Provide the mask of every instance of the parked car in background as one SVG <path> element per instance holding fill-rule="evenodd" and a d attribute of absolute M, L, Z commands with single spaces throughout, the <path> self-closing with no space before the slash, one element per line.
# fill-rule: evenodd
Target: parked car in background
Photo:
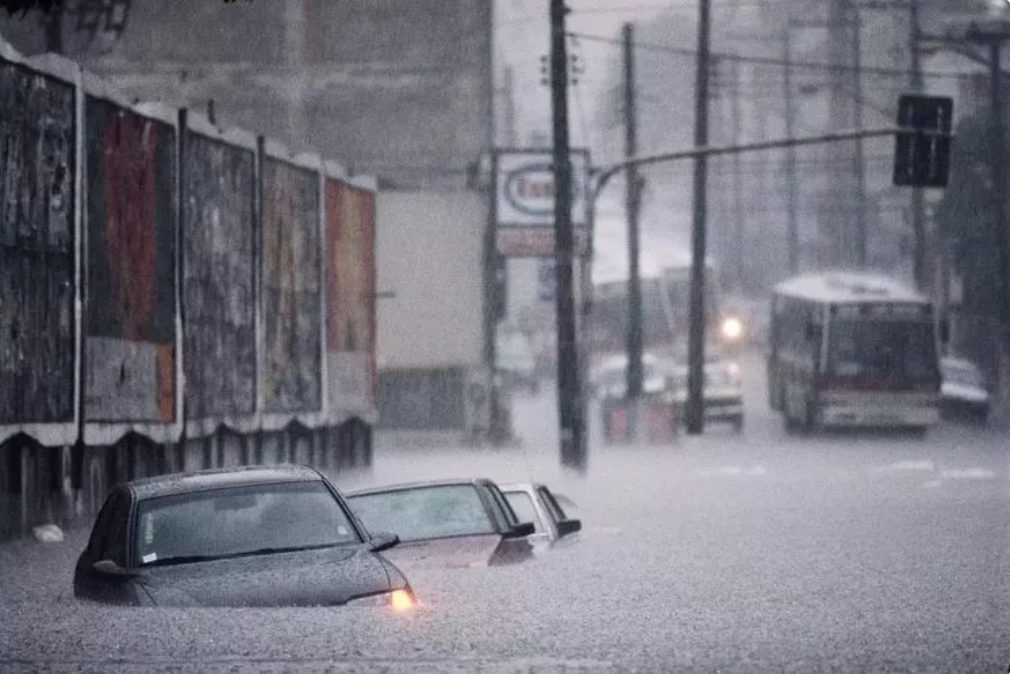
<path fill-rule="evenodd" d="M 961 418 L 976 421 L 987 422 L 991 407 L 991 399 L 982 374 L 977 366 L 969 360 L 952 357 L 943 357 L 940 364 L 942 378 L 941 391 L 941 411 L 946 418 Z"/>
<path fill-rule="evenodd" d="M 532 558 L 533 547 L 528 537 L 536 532 L 533 522 L 520 522 L 499 487 L 489 479 L 477 478 L 394 485 L 354 491 L 347 494 L 348 501 L 368 529 L 395 531 L 402 543 L 390 553 L 393 560 L 406 563 L 429 562 L 442 566 L 478 566 L 516 563 Z"/>
<path fill-rule="evenodd" d="M 569 518 L 556 497 L 545 485 L 538 483 L 518 483 L 501 486 L 502 491 L 520 520 L 533 522 L 536 531 L 529 539 L 535 543 L 543 542 L 553 544 L 559 541 L 570 539 L 582 529 L 582 522 L 578 519 Z"/>
<path fill-rule="evenodd" d="M 399 543 L 395 535 L 369 535 L 352 513 L 335 487 L 315 470 L 295 466 L 205 471 L 138 480 L 121 485 L 112 490 L 95 522 L 89 542 L 79 558 L 74 575 L 74 593 L 77 598 L 111 604 L 149 606 L 262 607 L 301 606 L 380 605 L 407 610 L 415 604 L 413 589 L 399 569 L 379 554 Z"/>

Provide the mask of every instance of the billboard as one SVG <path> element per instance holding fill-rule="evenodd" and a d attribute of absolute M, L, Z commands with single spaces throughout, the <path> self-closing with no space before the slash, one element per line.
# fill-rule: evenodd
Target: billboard
<path fill-rule="evenodd" d="M 224 142 L 212 129 L 208 135 L 187 130 L 184 146 L 183 197 L 183 299 L 185 308 L 184 351 L 186 416 L 188 420 L 222 420 L 227 417 L 254 415 L 256 400 L 255 250 L 256 220 L 255 137 L 246 145 Z"/>
<path fill-rule="evenodd" d="M 335 414 L 366 413 L 374 411 L 376 398 L 375 345 L 376 336 L 375 323 L 376 270 L 375 263 L 375 197 L 374 192 L 326 178 L 326 279 L 327 285 L 326 340 L 329 406 Z"/>
<path fill-rule="evenodd" d="M 262 308 L 264 336 L 263 370 L 261 376 L 264 411 L 274 414 L 320 411 L 321 405 L 321 300 L 320 265 L 321 261 L 319 179 L 318 172 L 266 154 L 262 160 L 263 217 L 262 222 Z"/>
<path fill-rule="evenodd" d="M 505 150 L 496 153 L 494 165 L 496 246 L 499 254 L 511 257 L 537 257 L 554 255 L 554 178 L 551 152 L 547 150 Z M 589 157 L 587 151 L 575 150 L 571 154 L 572 181 L 571 186 L 572 206 L 573 241 L 577 255 L 588 254 L 589 194 Z"/>
<path fill-rule="evenodd" d="M 85 323 L 85 416 L 91 422 L 137 422 L 167 424 L 175 420 L 176 372 L 176 295 L 175 128 L 169 123 L 144 116 L 101 97 L 85 96 L 87 201 L 85 216 L 87 263 Z"/>
<path fill-rule="evenodd" d="M 72 424 L 75 417 L 74 394 L 76 344 L 74 303 L 75 281 L 74 221 L 76 160 L 75 88 L 72 84 L 0 59 L 0 426 L 28 424 Z"/>

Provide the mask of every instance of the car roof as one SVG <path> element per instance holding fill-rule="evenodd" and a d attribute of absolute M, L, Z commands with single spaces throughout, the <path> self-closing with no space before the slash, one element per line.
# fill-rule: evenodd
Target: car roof
<path fill-rule="evenodd" d="M 500 484 L 499 487 L 502 492 L 534 491 L 544 486 L 543 484 L 536 482 L 519 482 L 521 483 Z"/>
<path fill-rule="evenodd" d="M 124 487 L 132 492 L 138 500 L 223 488 L 309 481 L 321 481 L 322 477 L 318 472 L 308 467 L 293 465 L 279 465 L 275 466 L 256 466 L 177 473 L 158 477 L 140 479 L 126 483 Z"/>
<path fill-rule="evenodd" d="M 397 491 L 422 488 L 432 488 L 463 485 L 484 486 L 495 483 L 487 478 L 457 478 L 455 479 L 445 479 L 393 484 L 347 491 L 342 492 L 345 498 Z"/>

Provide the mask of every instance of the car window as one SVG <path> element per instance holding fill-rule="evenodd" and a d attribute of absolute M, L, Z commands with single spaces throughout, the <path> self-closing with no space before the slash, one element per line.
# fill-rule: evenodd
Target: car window
<path fill-rule="evenodd" d="M 295 549 L 360 543 L 362 539 L 334 494 L 321 482 L 309 482 L 270 484 L 211 490 L 142 501 L 139 506 L 136 530 L 136 552 L 140 564 L 169 563 L 173 558 L 200 557 L 218 558 L 252 553 L 269 549 Z"/>
<path fill-rule="evenodd" d="M 537 533 L 544 533 L 543 523 L 538 515 L 532 499 L 528 493 L 524 491 L 512 491 L 504 493 L 508 502 L 521 522 L 533 522 Z"/>
<path fill-rule="evenodd" d="M 353 496 L 347 499 L 369 532 L 394 532 L 404 541 L 495 533 L 495 527 L 475 486 L 467 484 L 411 488 Z"/>
<path fill-rule="evenodd" d="M 548 511 L 550 515 L 555 522 L 559 522 L 567 519 L 567 515 L 549 490 L 545 487 L 539 487 L 537 491 L 541 499 Z"/>
<path fill-rule="evenodd" d="M 508 530 L 520 523 L 519 519 L 500 489 L 497 485 L 489 485 L 488 488 L 501 514 L 506 519 L 502 530 Z"/>

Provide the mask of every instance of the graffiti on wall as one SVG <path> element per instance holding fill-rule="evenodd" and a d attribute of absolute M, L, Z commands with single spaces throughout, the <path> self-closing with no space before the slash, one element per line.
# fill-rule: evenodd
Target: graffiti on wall
<path fill-rule="evenodd" d="M 251 414 L 255 411 L 256 360 L 254 287 L 255 187 L 255 154 L 251 151 L 188 132 L 185 145 L 183 241 L 184 253 L 184 293 L 186 328 L 184 335 L 186 386 L 186 416 L 191 419 Z"/>
<path fill-rule="evenodd" d="M 319 410 L 321 405 L 320 262 L 318 174 L 268 157 L 263 159 L 263 243 L 262 256 L 263 278 L 264 366 L 262 381 L 265 410 L 274 413 L 307 412 Z"/>
<path fill-rule="evenodd" d="M 0 60 L 0 425 L 27 423 L 65 423 L 73 420 L 74 358 L 74 249 L 73 245 L 75 116 L 74 86 Z"/>
<path fill-rule="evenodd" d="M 175 416 L 175 246 L 174 157 L 175 132 L 171 126 L 146 118 L 105 101 L 88 96 L 86 103 L 88 197 L 86 215 L 88 262 L 86 315 L 85 382 L 85 411 L 88 421 L 171 423 Z"/>
<path fill-rule="evenodd" d="M 337 412 L 367 412 L 375 407 L 375 313 L 374 194 L 342 184 L 334 180 L 326 180 L 327 314 L 327 349 L 330 407 Z"/>

